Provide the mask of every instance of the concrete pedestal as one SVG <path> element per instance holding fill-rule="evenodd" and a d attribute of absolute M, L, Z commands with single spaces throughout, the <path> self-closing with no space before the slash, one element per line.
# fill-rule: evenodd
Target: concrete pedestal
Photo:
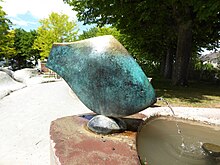
<path fill-rule="evenodd" d="M 106 165 L 135 165 L 140 164 L 138 155 L 136 149 L 136 139 L 137 129 L 143 120 L 142 119 L 146 116 L 139 114 L 124 119 L 127 124 L 129 128 L 128 131 L 121 133 L 106 135 L 95 134 L 87 129 L 86 125 L 88 121 L 93 115 L 72 116 L 60 118 L 56 120 L 51 123 L 50 132 L 50 141 L 51 145 L 50 149 L 51 159 L 51 165 Z"/>

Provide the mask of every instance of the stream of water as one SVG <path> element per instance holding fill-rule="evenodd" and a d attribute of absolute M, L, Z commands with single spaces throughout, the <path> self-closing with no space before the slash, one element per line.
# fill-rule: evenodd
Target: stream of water
<path fill-rule="evenodd" d="M 177 133 L 180 135 L 182 143 L 181 142 L 181 146 L 184 150 L 185 146 L 184 137 L 180 128 L 178 122 L 175 123 L 177 128 Z M 169 103 L 169 102 L 164 99 L 165 98 L 160 97 L 156 99 L 159 100 L 160 100 L 164 102 L 168 107 L 172 113 L 175 118 L 176 115 L 172 107 Z"/>

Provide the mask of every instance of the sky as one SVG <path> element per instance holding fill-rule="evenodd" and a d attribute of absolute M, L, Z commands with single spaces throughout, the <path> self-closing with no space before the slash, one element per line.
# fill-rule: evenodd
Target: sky
<path fill-rule="evenodd" d="M 63 13 L 69 16 L 71 20 L 73 20 L 77 21 L 77 17 L 76 16 L 77 12 L 73 11 L 69 5 L 64 3 L 63 0 L 2 0 L 5 2 L 0 2 L 0 6 L 2 6 L 4 11 L 6 12 L 7 16 L 12 22 L 12 23 L 16 25 L 12 27 L 17 28 L 21 28 L 27 31 L 34 30 L 32 29 L 37 29 L 40 25 L 38 21 L 41 19 L 48 18 L 51 12 Z M 81 32 L 84 30 L 88 29 L 92 26 L 83 26 L 81 22 L 77 22 Z"/>

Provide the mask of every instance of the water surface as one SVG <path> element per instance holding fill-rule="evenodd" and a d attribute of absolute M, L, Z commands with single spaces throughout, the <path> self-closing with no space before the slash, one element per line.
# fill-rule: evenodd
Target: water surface
<path fill-rule="evenodd" d="M 138 153 L 143 164 L 148 163 L 148 165 L 220 165 L 220 159 L 213 158 L 209 156 L 205 153 L 201 147 L 202 144 L 207 142 L 216 144 L 220 145 L 220 126 L 211 126 L 207 124 L 202 124 L 202 123 L 184 120 L 179 119 L 174 121 L 174 118 L 168 117 L 159 117 L 154 119 L 149 120 L 142 128 L 138 135 L 137 144 Z M 177 121 L 180 131 L 181 129 L 181 135 L 177 133 L 179 132 L 176 126 Z M 184 146 L 182 143 L 184 139 Z"/>

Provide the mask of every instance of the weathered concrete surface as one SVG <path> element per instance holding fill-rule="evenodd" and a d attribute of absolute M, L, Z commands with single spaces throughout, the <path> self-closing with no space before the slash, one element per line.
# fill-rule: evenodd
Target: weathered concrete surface
<path fill-rule="evenodd" d="M 23 88 L 27 86 L 26 85 L 18 82 L 16 81 L 8 74 L 9 72 L 8 73 L 3 71 L 0 71 L 0 99 L 8 95 L 12 92 Z"/>
<path fill-rule="evenodd" d="M 88 120 L 86 117 L 73 116 L 65 117 L 56 120 L 52 122 L 50 129 L 51 147 L 51 165 L 80 165 L 84 164 L 107 165 L 136 165 L 140 164 L 136 149 L 136 139 L 137 127 L 142 121 L 142 119 L 146 116 L 138 114 L 139 115 L 133 116 L 131 118 L 125 119 L 125 122 L 128 123 L 128 131 L 121 133 L 109 135 L 100 135 L 89 131 L 86 127 Z"/>
<path fill-rule="evenodd" d="M 61 117 L 91 112 L 81 103 L 75 95 L 70 95 L 69 92 L 70 88 L 68 86 L 64 81 L 59 81 L 61 82 L 48 83 L 33 85 L 14 92 L 0 100 L 0 134 L 1 132 L 0 141 L 0 165 L 50 165 L 50 152 L 49 150 L 50 146 L 49 130 L 51 121 Z"/>
<path fill-rule="evenodd" d="M 41 83 L 45 83 L 58 81 L 62 80 L 51 78 L 44 78 L 43 75 L 39 75 L 37 70 L 35 69 L 27 68 L 19 70 L 18 70 L 14 72 L 8 69 L 2 68 L 0 68 L 0 99 L 1 99 L 15 91 L 22 89 L 28 86 L 39 84 Z"/>

